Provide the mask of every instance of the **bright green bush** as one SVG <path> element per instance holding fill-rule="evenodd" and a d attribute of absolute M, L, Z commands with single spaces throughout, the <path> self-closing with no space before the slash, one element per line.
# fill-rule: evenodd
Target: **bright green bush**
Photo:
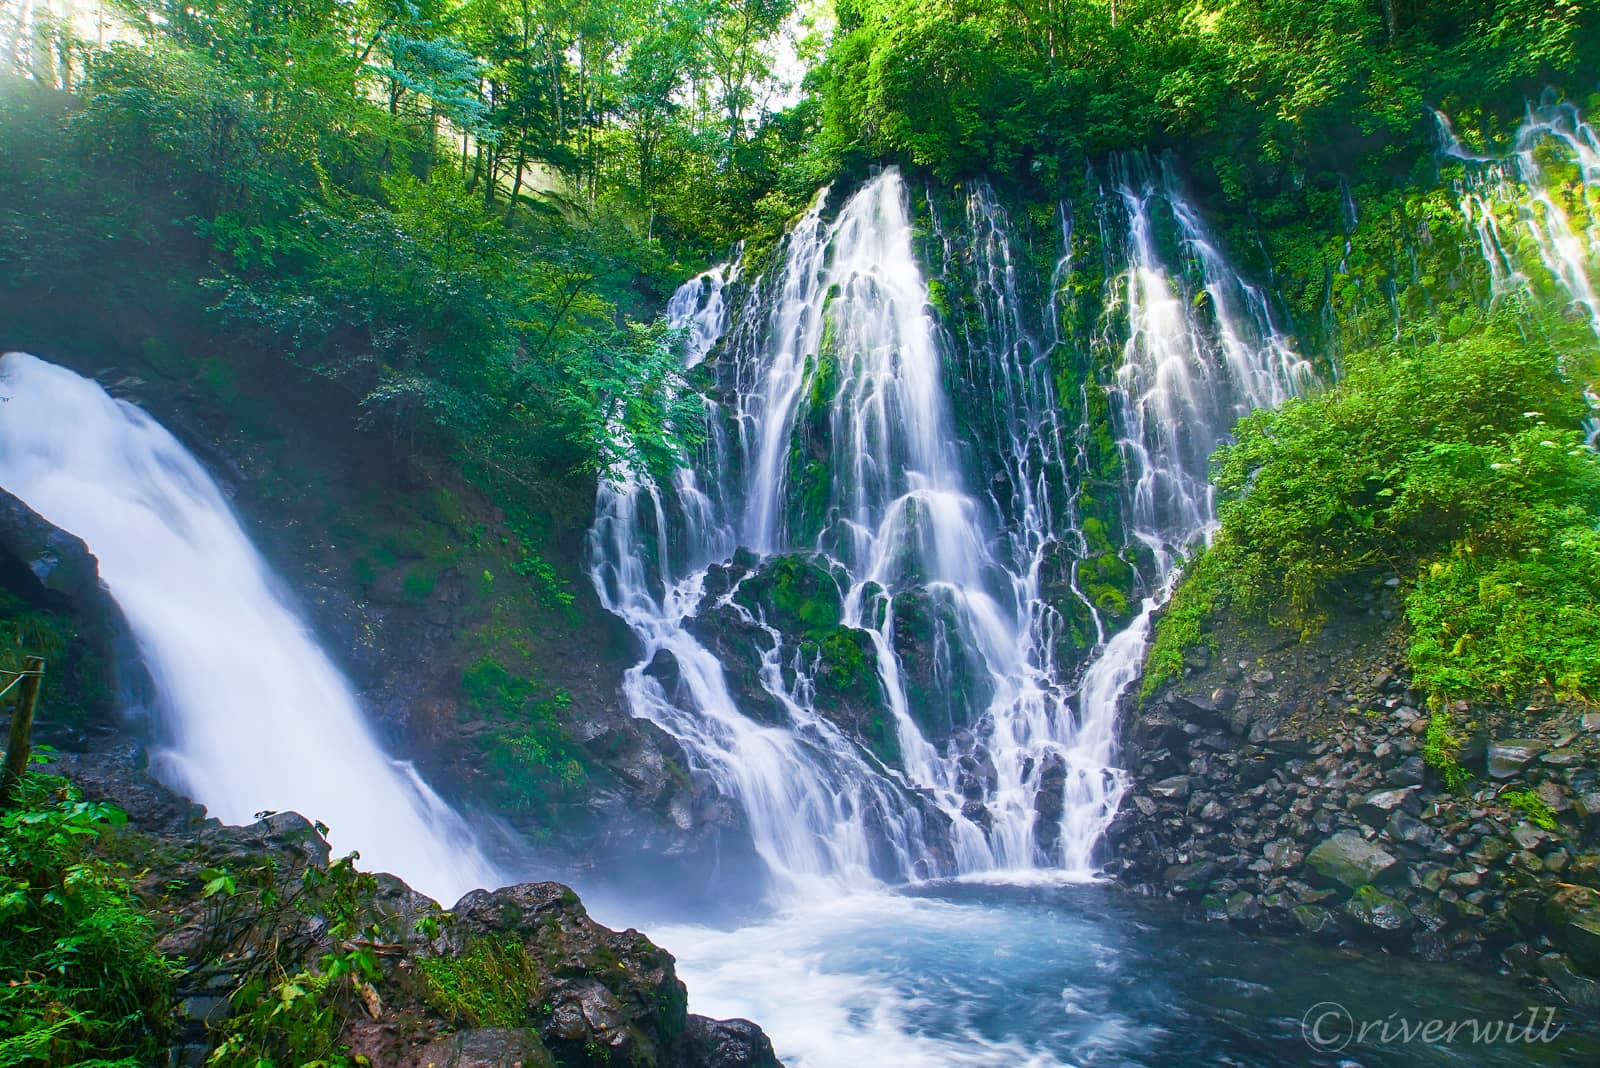
<path fill-rule="evenodd" d="M 1353 355 L 1339 384 L 1318 395 L 1249 416 L 1236 427 L 1237 442 L 1216 456 L 1221 528 L 1204 566 L 1191 575 L 1159 629 L 1149 665 L 1157 680 L 1181 669 L 1181 649 L 1199 638 L 1198 621 L 1226 604 L 1248 618 L 1271 619 L 1310 633 L 1319 627 L 1348 581 L 1365 572 L 1389 572 L 1407 579 L 1404 594 L 1412 635 L 1411 659 L 1419 684 L 1436 696 L 1512 695 L 1538 685 L 1588 699 L 1600 696 L 1600 633 L 1593 625 L 1592 606 L 1600 601 L 1600 458 L 1584 445 L 1578 427 L 1584 410 L 1577 388 L 1558 372 L 1561 352 L 1585 351 L 1592 342 L 1574 326 L 1505 312 L 1442 340 L 1411 339 Z"/>
<path fill-rule="evenodd" d="M 20 806 L 0 816 L 0 1038 L 0 1066 L 99 1065 L 133 1068 L 165 1061 L 173 971 L 154 947 L 150 922 L 134 908 L 126 884 L 91 848 L 104 829 L 125 823 L 124 813 L 109 805 L 84 801 L 59 778 L 31 775 L 24 780 Z"/>

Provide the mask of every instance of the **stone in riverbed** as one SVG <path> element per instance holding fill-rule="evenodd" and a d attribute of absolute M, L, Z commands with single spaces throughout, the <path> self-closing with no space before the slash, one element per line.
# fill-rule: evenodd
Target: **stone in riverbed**
<path fill-rule="evenodd" d="M 1513 778 L 1548 749 L 1548 743 L 1538 739 L 1506 739 L 1490 745 L 1487 751 L 1487 770 L 1492 779 L 1502 780 Z"/>
<path fill-rule="evenodd" d="M 1600 909 L 1588 909 L 1572 913 L 1559 931 L 1558 939 L 1577 964 L 1589 973 L 1600 974 Z"/>
<path fill-rule="evenodd" d="M 1416 796 L 1416 787 L 1399 788 L 1374 791 L 1364 796 L 1354 808 L 1360 818 L 1374 826 L 1381 826 L 1393 813 L 1402 812 L 1413 814 L 1420 809 L 1420 803 Z"/>
<path fill-rule="evenodd" d="M 1377 935 L 1390 936 L 1402 934 L 1414 926 L 1415 922 L 1411 912 L 1404 904 L 1370 886 L 1363 886 L 1344 905 L 1345 914 L 1362 927 Z"/>
<path fill-rule="evenodd" d="M 1403 873 L 1401 866 L 1394 856 L 1352 832 L 1342 832 L 1322 842 L 1307 855 L 1306 863 L 1325 880 L 1339 883 L 1353 890 L 1365 885 L 1396 881 Z"/>
<path fill-rule="evenodd" d="M 1159 798 L 1177 801 L 1183 801 L 1188 797 L 1190 789 L 1190 781 L 1188 777 L 1180 775 L 1158 781 L 1150 786 L 1150 792 Z"/>
<path fill-rule="evenodd" d="M 1540 957 L 1538 963 L 1539 970 L 1562 994 L 1576 1009 L 1593 1012 L 1600 1009 L 1600 982 L 1578 974 L 1567 958 L 1558 954 L 1550 953 Z"/>

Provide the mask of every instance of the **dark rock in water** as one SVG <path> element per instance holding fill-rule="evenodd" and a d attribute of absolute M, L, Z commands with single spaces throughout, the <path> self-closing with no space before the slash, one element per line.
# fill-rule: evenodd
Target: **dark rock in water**
<path fill-rule="evenodd" d="M 1548 743 L 1537 739 L 1508 739 L 1491 744 L 1487 750 L 1487 770 L 1492 779 L 1503 780 L 1513 778 L 1542 754 L 1548 747 Z"/>
<path fill-rule="evenodd" d="M 1561 993 L 1573 1007 L 1586 1012 L 1600 1011 L 1600 982 L 1576 972 L 1567 957 L 1552 953 L 1541 956 L 1538 961 L 1538 969 Z"/>
<path fill-rule="evenodd" d="M 1393 881 L 1401 875 L 1397 858 L 1350 831 L 1335 835 L 1320 844 L 1307 855 L 1306 864 L 1326 880 L 1338 883 L 1353 890 L 1365 885 Z"/>
<path fill-rule="evenodd" d="M 781 1068 L 769 1039 L 757 1025 L 745 1019 L 714 1020 L 699 1016 L 689 1016 L 684 1038 L 686 1053 L 682 1068 Z"/>
<path fill-rule="evenodd" d="M 412 1068 L 554 1068 L 556 1063 L 534 1032 L 528 1029 L 491 1027 L 466 1030 L 434 1042 L 418 1054 L 412 1063 Z"/>
<path fill-rule="evenodd" d="M 1416 924 L 1411 912 L 1404 904 L 1370 886 L 1360 888 L 1345 904 L 1344 911 L 1356 924 L 1377 934 L 1387 936 L 1404 934 Z"/>
<path fill-rule="evenodd" d="M 1600 975 L 1600 907 L 1593 907 L 1571 914 L 1559 931 L 1558 939 L 1576 963 L 1591 974 Z"/>

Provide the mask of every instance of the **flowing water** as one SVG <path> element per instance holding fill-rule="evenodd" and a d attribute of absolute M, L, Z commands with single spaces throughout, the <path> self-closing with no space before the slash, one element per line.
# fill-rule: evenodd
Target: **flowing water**
<path fill-rule="evenodd" d="M 1600 342 L 1600 297 L 1593 282 L 1600 265 L 1600 135 L 1573 103 L 1549 101 L 1530 105 L 1508 152 L 1498 155 L 1475 151 L 1462 144 L 1446 115 L 1435 111 L 1444 155 L 1464 164 L 1456 189 L 1461 212 L 1475 232 L 1490 277 L 1492 301 L 1513 293 L 1564 302 L 1585 319 Z M 1588 441 L 1592 447 L 1600 440 L 1600 382 L 1579 383 L 1595 415 L 1588 421 Z"/>
<path fill-rule="evenodd" d="M 81 537 L 99 560 L 101 577 L 125 615 L 156 687 L 154 718 L 161 744 L 151 763 L 157 774 L 227 823 L 248 823 L 261 810 L 295 810 L 329 824 L 336 848 L 360 850 L 364 868 L 400 873 L 419 889 L 449 903 L 470 889 L 503 881 L 477 851 L 466 826 L 409 766 L 386 757 L 364 720 L 350 687 L 285 600 L 213 480 L 179 442 L 138 407 L 114 399 L 91 380 L 23 353 L 8 353 L 0 361 L 0 484 L 54 524 Z"/>

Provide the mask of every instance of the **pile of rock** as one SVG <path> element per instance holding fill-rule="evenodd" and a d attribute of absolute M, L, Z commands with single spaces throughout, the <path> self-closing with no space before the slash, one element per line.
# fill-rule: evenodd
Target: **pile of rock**
<path fill-rule="evenodd" d="M 1377 666 L 1355 681 L 1324 687 L 1328 698 L 1314 703 L 1303 696 L 1311 682 L 1292 663 L 1311 659 L 1304 650 L 1288 646 L 1244 662 L 1196 663 L 1189 678 L 1137 706 L 1131 699 L 1123 719 L 1124 760 L 1135 782 L 1108 837 L 1111 873 L 1138 892 L 1187 900 L 1211 919 L 1375 945 L 1433 960 L 1481 960 L 1547 979 L 1573 1002 L 1600 1008 L 1600 929 L 1600 713 L 1558 706 L 1501 714 L 1460 706 L 1454 716 L 1470 739 L 1456 751 L 1470 781 L 1449 790 L 1422 758 L 1430 720 L 1397 668 Z"/>

